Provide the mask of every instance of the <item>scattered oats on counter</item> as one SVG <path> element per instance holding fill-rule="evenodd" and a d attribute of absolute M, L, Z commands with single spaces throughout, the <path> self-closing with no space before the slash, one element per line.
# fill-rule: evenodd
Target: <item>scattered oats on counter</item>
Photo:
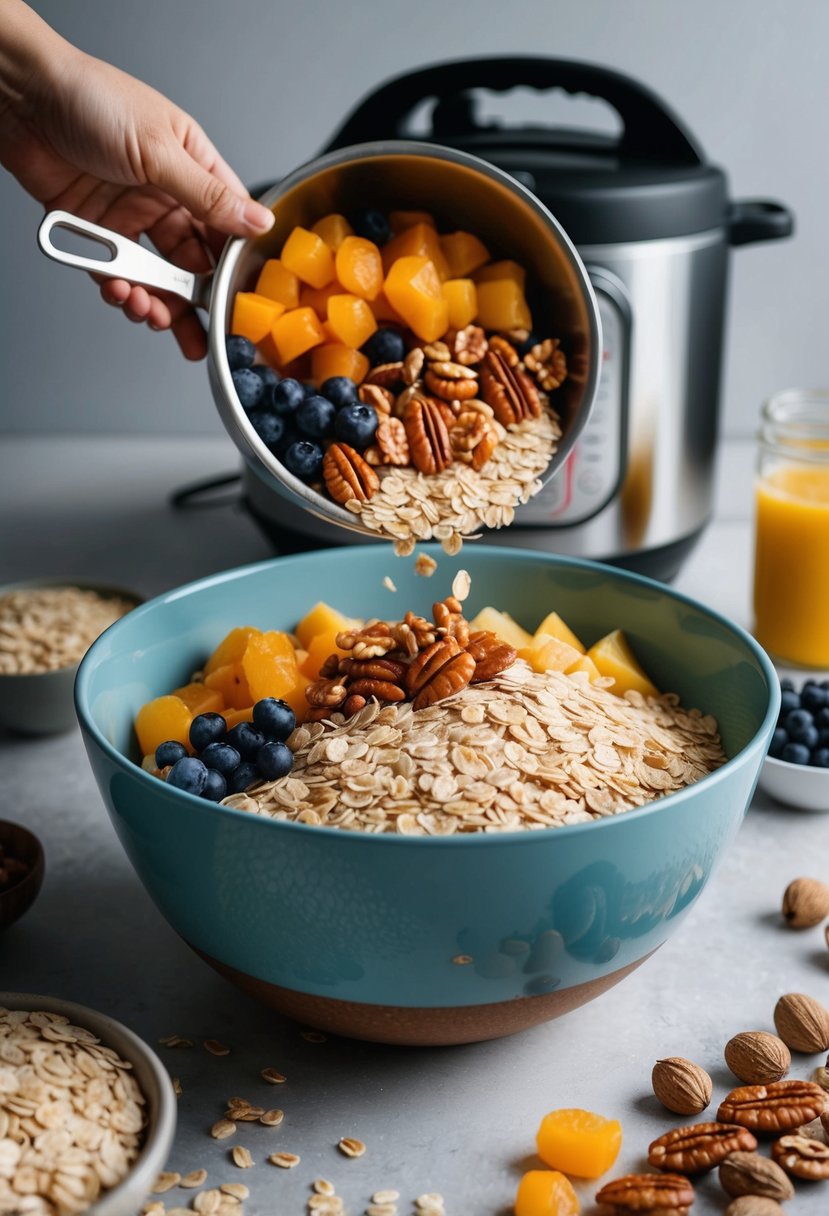
<path fill-rule="evenodd" d="M 335 712 L 325 721 L 298 726 L 288 743 L 295 752 L 292 775 L 225 800 L 225 805 L 273 818 L 351 830 L 419 835 L 446 835 L 460 832 L 535 829 L 591 820 L 621 813 L 691 784 L 726 762 L 713 717 L 681 706 L 675 693 L 646 699 L 639 692 L 615 695 L 583 673 L 535 672 L 521 659 L 482 686 L 468 685 L 448 699 L 415 712 L 410 701 L 382 706 L 372 701 L 348 720 Z M 336 744 L 336 763 L 331 758 L 331 744 Z"/>
<path fill-rule="evenodd" d="M 76 664 L 103 631 L 135 606 L 132 602 L 117 596 L 106 596 L 95 591 L 67 585 L 48 587 L 20 588 L 0 596 L 0 674 L 33 674 L 56 670 Z"/>
<path fill-rule="evenodd" d="M 44 1011 L 11 1011 L 0 1007 L 0 1212 L 32 1211 L 37 1216 L 70 1216 L 83 1211 L 126 1177 L 139 1154 L 146 1121 L 145 1098 L 131 1074 L 131 1065 L 86 1029 L 72 1025 L 66 1017 Z"/>

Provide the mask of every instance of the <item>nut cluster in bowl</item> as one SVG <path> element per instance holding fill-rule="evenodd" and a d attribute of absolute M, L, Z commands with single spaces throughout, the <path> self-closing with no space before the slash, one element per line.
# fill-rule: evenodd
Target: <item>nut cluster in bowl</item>
<path fill-rule="evenodd" d="M 515 508 L 537 492 L 562 432 L 549 396 L 567 379 L 567 361 L 558 337 L 536 334 L 525 295 L 525 269 L 511 260 L 495 260 L 472 232 L 439 233 L 431 215 L 365 209 L 349 219 L 339 214 L 325 215 L 311 229 L 293 228 L 280 252 L 261 269 L 254 291 L 236 294 L 227 351 L 235 390 L 253 430 L 289 472 L 358 517 L 365 528 L 393 538 L 399 551 L 410 552 L 416 540 L 438 538 L 449 552 L 458 552 L 464 535 L 511 523 Z"/>

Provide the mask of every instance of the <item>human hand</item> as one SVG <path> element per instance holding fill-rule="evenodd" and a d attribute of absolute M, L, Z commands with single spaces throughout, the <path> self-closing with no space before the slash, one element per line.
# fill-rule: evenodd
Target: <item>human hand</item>
<path fill-rule="evenodd" d="M 228 235 L 258 236 L 273 224 L 272 212 L 252 200 L 243 185 L 193 119 L 158 92 L 125 73 L 72 47 L 36 18 L 48 38 L 17 97 L 0 104 L 0 162 L 15 175 L 26 190 L 49 209 L 59 208 L 116 230 L 135 240 L 144 233 L 162 255 L 191 272 L 209 271 Z M 192 306 L 184 300 L 118 279 L 103 281 L 100 292 L 107 302 L 121 308 L 129 319 L 159 330 L 171 328 L 185 357 L 198 360 L 207 352 L 204 330 Z"/>

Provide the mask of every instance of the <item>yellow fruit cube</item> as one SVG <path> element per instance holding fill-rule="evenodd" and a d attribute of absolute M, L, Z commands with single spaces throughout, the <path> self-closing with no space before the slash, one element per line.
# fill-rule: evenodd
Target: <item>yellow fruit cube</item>
<path fill-rule="evenodd" d="M 561 1172 L 549 1170 L 531 1170 L 524 1174 L 519 1182 L 514 1205 L 515 1216 L 577 1216 L 580 1211 L 580 1203 L 571 1183 Z"/>
<path fill-rule="evenodd" d="M 518 656 L 528 662 L 536 672 L 556 671 L 567 672 L 582 658 L 581 653 L 567 642 L 551 635 L 541 633 L 532 638 L 529 646 L 519 649 Z"/>
<path fill-rule="evenodd" d="M 357 236 L 348 236 L 342 242 L 336 253 L 335 266 L 336 277 L 344 291 L 372 302 L 382 290 L 384 271 L 380 250 L 375 243 Z"/>
<path fill-rule="evenodd" d="M 479 281 L 477 287 L 478 312 L 477 317 L 479 324 L 486 329 L 504 330 L 532 328 L 532 316 L 521 286 L 512 279 Z"/>
<path fill-rule="evenodd" d="M 428 212 L 415 210 L 392 210 L 389 215 L 389 222 L 392 233 L 396 235 L 417 224 L 423 223 L 435 228 L 434 217 Z"/>
<path fill-rule="evenodd" d="M 341 628 L 336 627 L 324 631 L 314 636 L 310 641 L 306 658 L 300 664 L 300 669 L 303 675 L 311 679 L 318 678 L 321 666 L 330 655 L 336 653 L 344 657 L 348 653 L 336 645 L 336 635 L 341 632 Z"/>
<path fill-rule="evenodd" d="M 308 649 L 310 642 L 315 635 L 333 630 L 337 632 L 346 630 L 353 624 L 351 620 L 325 602 L 319 601 L 309 610 L 297 625 L 294 631 L 296 637 L 303 648 Z"/>
<path fill-rule="evenodd" d="M 234 299 L 231 327 L 231 333 L 243 336 L 256 345 L 269 333 L 274 323 L 285 310 L 285 305 L 275 300 L 250 292 L 238 292 Z"/>
<path fill-rule="evenodd" d="M 147 755 L 153 754 L 161 743 L 173 740 L 189 747 L 189 730 L 193 715 L 191 710 L 179 696 L 168 695 L 156 698 L 143 705 L 135 718 L 135 728 L 142 754 Z"/>
<path fill-rule="evenodd" d="M 359 349 L 377 329 L 377 323 L 369 305 L 365 300 L 351 294 L 336 294 L 329 298 L 327 308 L 327 318 L 329 327 L 336 340 L 353 349 Z"/>
<path fill-rule="evenodd" d="M 477 283 L 495 280 L 512 280 L 524 291 L 526 284 L 526 271 L 520 264 L 512 260 L 507 259 L 491 263 L 482 267 L 474 272 L 474 278 Z"/>
<path fill-rule="evenodd" d="M 218 690 L 210 688 L 203 683 L 192 682 L 184 686 L 174 689 L 171 695 L 178 697 L 185 703 L 194 717 L 202 713 L 213 712 L 221 713 L 224 707 L 223 697 Z"/>
<path fill-rule="evenodd" d="M 426 256 L 404 256 L 398 258 L 390 270 L 384 284 L 384 293 L 389 302 L 420 339 L 430 342 L 442 337 L 448 327 L 448 305 L 442 293 L 441 281 L 433 264 Z"/>
<path fill-rule="evenodd" d="M 536 638 L 543 633 L 566 642 L 584 655 L 586 649 L 584 645 L 556 612 L 551 612 L 544 619 L 538 627 L 535 634 Z"/>
<path fill-rule="evenodd" d="M 443 295 L 448 305 L 448 318 L 450 327 L 461 329 L 470 324 L 476 316 L 478 309 L 476 284 L 469 278 L 458 278 L 445 281 L 442 286 Z"/>
<path fill-rule="evenodd" d="M 453 277 L 437 233 L 432 225 L 420 222 L 407 228 L 382 247 L 382 262 L 384 271 L 387 276 L 396 261 L 404 257 L 423 257 L 429 259 L 435 268 L 441 280 Z"/>
<path fill-rule="evenodd" d="M 240 661 L 243 655 L 250 637 L 260 633 L 255 627 L 245 626 L 235 628 L 230 631 L 212 653 L 204 667 L 204 674 L 207 675 L 219 668 L 231 663 Z"/>
<path fill-rule="evenodd" d="M 286 312 L 276 321 L 271 331 L 271 337 L 277 352 L 280 364 L 283 367 L 325 340 L 325 335 L 316 313 L 311 307 L 301 307 Z"/>
<path fill-rule="evenodd" d="M 248 686 L 246 678 L 241 661 L 235 661 L 217 668 L 205 676 L 205 683 L 208 688 L 219 690 L 227 707 L 232 708 L 242 708 L 252 705 L 254 699 Z"/>
<path fill-rule="evenodd" d="M 622 1130 L 620 1122 L 583 1109 L 560 1109 L 551 1112 L 543 1118 L 536 1136 L 538 1152 L 543 1161 L 553 1169 L 582 1178 L 596 1179 L 613 1165 L 621 1148 Z"/>
<path fill-rule="evenodd" d="M 567 669 L 567 674 L 571 675 L 579 671 L 586 671 L 591 682 L 596 679 L 601 678 L 601 674 L 592 659 L 585 655 L 587 654 L 583 655 Z"/>
<path fill-rule="evenodd" d="M 332 251 L 336 253 L 345 238 L 354 235 L 354 230 L 346 218 L 340 214 L 334 213 L 323 217 L 313 225 L 311 231 L 320 236 Z"/>
<path fill-rule="evenodd" d="M 489 261 L 489 251 L 476 235 L 464 231 L 457 231 L 440 237 L 440 245 L 447 262 L 450 276 L 454 278 L 463 278 Z"/>
<path fill-rule="evenodd" d="M 291 271 L 278 259 L 270 259 L 265 262 L 257 281 L 256 293 L 274 300 L 282 304 L 287 308 L 296 308 L 299 301 L 300 282 L 296 275 Z"/>
<path fill-rule="evenodd" d="M 655 697 L 659 695 L 659 691 L 649 678 L 635 656 L 628 640 L 623 632 L 618 629 L 609 633 L 588 649 L 587 655 L 593 662 L 602 676 L 612 677 L 615 682 L 609 689 L 618 695 L 623 695 L 626 691 L 635 690 L 645 696 Z"/>
<path fill-rule="evenodd" d="M 499 611 L 489 606 L 482 609 L 470 624 L 470 632 L 481 631 L 490 631 L 517 650 L 530 646 L 533 640 L 532 635 L 522 628 L 508 613 Z"/>
<path fill-rule="evenodd" d="M 300 226 L 296 226 L 287 238 L 281 253 L 281 262 L 303 282 L 315 288 L 321 288 L 331 281 L 335 276 L 334 256 L 330 248 L 319 235 Z"/>
<path fill-rule="evenodd" d="M 287 634 L 280 631 L 270 631 L 253 637 L 249 640 L 241 663 L 250 693 L 250 703 L 254 704 L 262 698 L 271 697 L 282 698 L 295 687 L 299 675 L 294 646 Z"/>
<path fill-rule="evenodd" d="M 238 709 L 227 709 L 221 714 L 225 719 L 228 730 L 242 722 L 252 722 L 253 707 L 251 705 Z"/>

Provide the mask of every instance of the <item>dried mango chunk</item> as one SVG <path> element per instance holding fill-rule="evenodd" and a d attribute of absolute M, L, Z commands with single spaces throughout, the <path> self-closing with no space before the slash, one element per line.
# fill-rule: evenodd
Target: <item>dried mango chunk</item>
<path fill-rule="evenodd" d="M 578 1198 L 569 1180 L 561 1172 L 545 1170 L 532 1170 L 524 1174 L 519 1183 L 514 1206 L 515 1216 L 578 1216 L 580 1206 Z"/>
<path fill-rule="evenodd" d="M 338 341 L 348 347 L 356 349 L 362 346 L 377 329 L 377 323 L 369 305 L 363 298 L 350 294 L 331 295 L 328 301 L 327 314 L 328 325 Z"/>
<path fill-rule="evenodd" d="M 349 236 L 344 239 L 337 251 L 335 264 L 337 280 L 347 292 L 367 300 L 375 300 L 383 286 L 383 262 L 377 245 L 367 239 L 355 236 Z"/>
<path fill-rule="evenodd" d="M 464 278 L 446 280 L 442 286 L 443 296 L 447 302 L 449 325 L 454 328 L 461 329 L 470 324 L 476 317 L 478 310 L 476 284 L 470 279 Z"/>
<path fill-rule="evenodd" d="M 433 341 L 442 336 L 448 327 L 448 305 L 442 293 L 441 281 L 433 264 L 428 258 L 420 256 L 405 256 L 397 259 L 389 272 L 384 285 L 384 292 L 389 302 L 420 339 L 427 341 Z"/>
<path fill-rule="evenodd" d="M 536 1138 L 538 1152 L 543 1161 L 552 1168 L 580 1178 L 595 1179 L 612 1167 L 619 1153 L 622 1140 L 622 1131 L 620 1122 L 583 1109 L 559 1109 L 548 1113 L 542 1120 Z"/>
<path fill-rule="evenodd" d="M 241 662 L 235 661 L 217 668 L 205 676 L 205 684 L 210 688 L 218 690 L 221 694 L 227 707 L 232 708 L 243 708 L 252 704 L 254 699 L 248 686 L 245 674 Z"/>
<path fill-rule="evenodd" d="M 331 377 L 344 376 L 359 384 L 363 381 L 369 370 L 370 364 L 368 358 L 360 351 L 338 343 L 325 343 L 314 348 L 311 354 L 311 368 L 310 377 L 318 386 Z"/>
<path fill-rule="evenodd" d="M 219 690 L 210 688 L 203 683 L 194 682 L 173 690 L 172 695 L 180 698 L 187 706 L 194 717 L 202 713 L 213 712 L 221 713 L 224 708 L 223 696 Z"/>
<path fill-rule="evenodd" d="M 268 334 L 274 323 L 285 310 L 285 305 L 275 300 L 249 292 L 238 292 L 234 299 L 231 327 L 231 332 L 247 338 L 256 345 Z"/>
<path fill-rule="evenodd" d="M 389 213 L 389 222 L 392 233 L 396 235 L 417 224 L 422 223 L 435 227 L 434 217 L 429 212 L 417 210 L 396 210 Z"/>
<path fill-rule="evenodd" d="M 473 234 L 465 231 L 457 231 L 440 237 L 440 244 L 446 260 L 451 278 L 464 278 L 489 261 L 489 252 L 481 240 Z"/>
<path fill-rule="evenodd" d="M 492 607 L 484 607 L 470 623 L 470 632 L 481 631 L 491 631 L 504 641 L 518 650 L 532 646 L 533 637 L 517 623 L 508 613 L 499 611 Z"/>
<path fill-rule="evenodd" d="M 135 729 L 142 755 L 154 754 L 159 745 L 164 742 L 174 740 L 186 746 L 189 746 L 189 730 L 193 715 L 186 703 L 178 696 L 168 695 L 153 699 L 141 707 L 135 719 Z"/>
<path fill-rule="evenodd" d="M 396 261 L 404 257 L 422 257 L 430 259 L 441 281 L 455 276 L 451 274 L 449 265 L 440 243 L 440 239 L 434 227 L 426 223 L 417 223 L 403 231 L 384 246 L 382 252 L 382 265 L 387 276 Z"/>
<path fill-rule="evenodd" d="M 287 634 L 280 631 L 270 631 L 253 637 L 248 642 L 241 664 L 250 694 L 249 704 L 266 697 L 283 698 L 296 687 L 298 670 L 294 646 Z"/>
<path fill-rule="evenodd" d="M 551 612 L 542 620 L 535 633 L 536 638 L 543 633 L 566 642 L 581 653 L 585 654 L 586 648 L 576 635 L 556 612 Z"/>
<path fill-rule="evenodd" d="M 289 235 L 281 251 L 281 264 L 295 274 L 297 278 L 313 287 L 322 288 L 334 278 L 334 256 L 330 248 L 319 235 L 300 226 L 296 226 Z"/>
<path fill-rule="evenodd" d="M 319 319 L 315 311 L 309 307 L 300 307 L 287 312 L 276 321 L 271 331 L 271 337 L 277 352 L 280 365 L 284 367 L 323 341 L 325 336 Z"/>
<path fill-rule="evenodd" d="M 300 283 L 298 277 L 278 259 L 270 259 L 265 262 L 258 278 L 256 286 L 256 293 L 262 296 L 270 298 L 282 304 L 287 308 L 296 308 L 299 302 Z"/>
<path fill-rule="evenodd" d="M 521 286 L 512 279 L 478 281 L 477 288 L 478 314 L 477 318 L 480 325 L 488 330 L 532 329 L 532 316 Z"/>
<path fill-rule="evenodd" d="M 225 719 L 228 730 L 242 722 L 252 722 L 253 718 L 253 705 L 238 709 L 226 709 L 222 715 Z"/>
<path fill-rule="evenodd" d="M 206 675 L 217 669 L 230 663 L 237 662 L 241 659 L 250 638 L 262 631 L 250 626 L 244 626 L 232 629 L 217 646 L 207 661 L 204 667 L 204 674 Z"/>
<path fill-rule="evenodd" d="M 577 649 L 566 642 L 549 634 L 542 633 L 533 637 L 529 646 L 520 648 L 517 655 L 531 665 L 534 671 L 541 673 L 549 671 L 569 672 L 583 656 Z"/>
<path fill-rule="evenodd" d="M 513 280 L 524 292 L 526 285 L 526 269 L 514 260 L 507 259 L 490 263 L 476 270 L 473 277 L 477 283 L 495 280 Z"/>
<path fill-rule="evenodd" d="M 609 633 L 598 641 L 587 651 L 587 655 L 594 663 L 601 675 L 613 678 L 615 682 L 609 690 L 621 696 L 628 690 L 636 690 L 644 696 L 659 696 L 659 691 L 649 678 L 635 656 L 628 640 L 623 632 L 618 629 Z"/>
<path fill-rule="evenodd" d="M 354 235 L 354 231 L 351 225 L 343 215 L 337 213 L 333 213 L 323 217 L 312 226 L 311 231 L 321 237 L 331 250 L 336 253 L 345 238 Z"/>
<path fill-rule="evenodd" d="M 322 288 L 312 288 L 307 285 L 302 286 L 299 297 L 299 307 L 312 307 L 320 320 L 324 321 L 327 315 L 328 302 L 331 297 L 342 292 L 342 288 L 336 280 L 333 281 Z"/>
<path fill-rule="evenodd" d="M 337 610 L 325 602 L 319 601 L 309 610 L 296 626 L 295 635 L 301 646 L 307 649 L 313 637 L 321 633 L 332 630 L 336 632 L 347 630 L 354 623 Z"/>

